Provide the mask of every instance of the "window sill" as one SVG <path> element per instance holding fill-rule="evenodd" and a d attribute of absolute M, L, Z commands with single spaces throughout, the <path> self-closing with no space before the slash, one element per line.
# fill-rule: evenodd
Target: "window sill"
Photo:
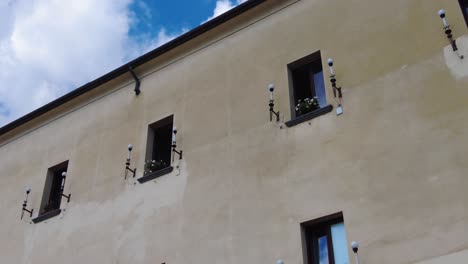
<path fill-rule="evenodd" d="M 43 214 L 33 219 L 32 220 L 33 223 L 36 224 L 43 221 L 47 220 L 60 214 L 61 213 L 61 209 L 57 209 Z"/>
<path fill-rule="evenodd" d="M 324 107 L 313 111 L 309 113 L 302 115 L 296 118 L 289 121 L 285 122 L 285 125 L 288 127 L 292 127 L 299 124 L 317 117 L 328 113 L 332 111 L 333 110 L 333 106 L 332 105 L 328 105 Z"/>
<path fill-rule="evenodd" d="M 162 176 L 170 173 L 173 171 L 173 167 L 171 166 L 159 170 L 151 173 L 149 173 L 138 179 L 138 182 L 141 184 L 152 180 Z"/>

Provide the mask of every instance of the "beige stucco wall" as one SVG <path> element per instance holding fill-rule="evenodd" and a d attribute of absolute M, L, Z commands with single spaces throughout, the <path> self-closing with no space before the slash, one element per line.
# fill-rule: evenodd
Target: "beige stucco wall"
<path fill-rule="evenodd" d="M 462 53 L 468 53 L 468 31 L 456 1 L 424 0 L 314 0 L 288 1 L 270 0 L 264 4 L 138 69 L 137 73 L 142 79 L 142 94 L 135 98 L 131 76 L 123 76 L 0 138 L 0 263 L 214 263 L 274 263 L 280 258 L 288 264 L 302 264 L 300 223 L 336 212 L 343 211 L 348 240 L 360 241 L 362 264 L 379 263 L 463 263 L 468 249 L 468 187 L 466 150 L 468 146 L 468 60 L 460 61 L 451 51 L 437 15 L 439 8 L 445 8 Z M 276 83 L 276 108 L 281 111 L 283 122 L 290 119 L 287 64 L 320 49 L 324 63 L 329 56 L 335 59 L 338 82 L 344 89 L 344 115 L 337 117 L 333 112 L 291 128 L 269 122 L 267 108 L 267 84 Z M 142 185 L 123 179 L 127 144 L 134 144 L 134 164 L 138 167 L 137 178 L 142 176 L 148 124 L 174 113 L 179 145 L 184 151 L 184 159 L 173 164 L 177 168 L 170 174 Z M 29 206 L 38 211 L 48 167 L 70 159 L 65 193 L 72 193 L 72 202 L 61 204 L 64 211 L 60 216 L 38 224 L 18 220 L 25 186 L 32 187 Z M 327 80 L 328 101 L 333 104 L 330 87 Z"/>

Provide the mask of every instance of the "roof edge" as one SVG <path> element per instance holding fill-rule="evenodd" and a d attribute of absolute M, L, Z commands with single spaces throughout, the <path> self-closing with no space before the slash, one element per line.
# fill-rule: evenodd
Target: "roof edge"
<path fill-rule="evenodd" d="M 180 46 L 210 30 L 228 21 L 266 1 L 267 0 L 249 0 L 187 32 L 163 45 L 158 47 L 151 51 L 111 71 L 92 81 L 85 84 L 58 98 L 35 110 L 11 122 L 0 128 L 0 136 L 5 134 L 10 131 L 70 101 L 75 98 L 88 92 L 124 74 L 129 72 L 129 67 L 135 68 L 144 64 L 149 61 L 154 59 Z"/>

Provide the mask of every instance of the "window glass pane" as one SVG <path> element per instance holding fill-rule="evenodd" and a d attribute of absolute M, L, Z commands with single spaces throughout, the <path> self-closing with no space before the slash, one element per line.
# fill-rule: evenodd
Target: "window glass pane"
<path fill-rule="evenodd" d="M 153 147 L 152 160 L 160 161 L 162 160 L 168 166 L 170 166 L 171 160 L 172 148 L 171 150 L 172 142 L 172 134 L 173 124 L 172 122 L 155 130 L 154 131 L 154 136 Z"/>
<path fill-rule="evenodd" d="M 333 249 L 335 264 L 349 264 L 349 259 L 347 247 L 347 242 L 344 224 L 345 223 L 341 222 L 333 225 L 331 225 L 331 230 Z"/>
<path fill-rule="evenodd" d="M 328 251 L 327 237 L 325 236 L 321 236 L 323 237 L 318 238 L 318 242 L 319 258 L 319 264 L 329 264 Z"/>
<path fill-rule="evenodd" d="M 324 80 L 323 75 L 323 71 L 321 71 L 319 72 L 313 73 L 314 82 L 315 90 L 315 94 L 317 97 L 319 102 L 319 106 L 321 107 L 325 107 L 326 105 L 326 98 Z"/>

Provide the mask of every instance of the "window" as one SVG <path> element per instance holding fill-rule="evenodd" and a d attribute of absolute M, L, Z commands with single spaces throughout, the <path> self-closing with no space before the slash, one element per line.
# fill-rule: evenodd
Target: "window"
<path fill-rule="evenodd" d="M 468 27 L 468 0 L 459 0 L 459 3 L 462 10 L 463 15 L 465 19 L 465 21 Z"/>
<path fill-rule="evenodd" d="M 63 179 L 62 174 L 63 172 L 67 172 L 68 161 L 59 164 L 48 169 L 45 185 L 39 213 L 40 216 L 59 210 L 62 198 L 62 183 Z"/>
<path fill-rule="evenodd" d="M 325 85 L 322 67 L 320 51 L 319 51 L 289 64 L 288 67 L 290 92 L 291 120 L 285 123 L 287 127 L 290 127 L 332 111 L 333 107 L 327 104 L 326 98 Z"/>
<path fill-rule="evenodd" d="M 327 106 L 323 72 L 320 52 L 316 52 L 312 54 L 288 65 L 290 80 L 290 88 L 292 117 L 295 118 L 313 111 L 317 109 Z M 317 105 L 313 104 L 308 110 L 306 107 L 296 107 L 302 102 L 309 101 L 316 97 L 317 101 Z"/>
<path fill-rule="evenodd" d="M 145 168 L 144 177 L 137 180 L 141 183 L 163 175 L 172 171 L 171 163 L 172 151 L 172 141 L 173 121 L 173 117 L 172 115 L 161 120 L 149 125 L 148 129 L 147 148 L 146 147 Z M 152 165 L 148 163 L 154 161 Z"/>
<path fill-rule="evenodd" d="M 349 259 L 345 227 L 343 221 L 342 213 L 339 213 L 324 217 L 301 224 L 303 237 L 304 259 L 304 263 L 309 264 L 349 264 Z"/>
<path fill-rule="evenodd" d="M 148 136 L 147 145 L 146 160 L 164 161 L 166 167 L 170 165 L 171 161 L 172 147 L 171 149 L 172 143 L 173 117 L 174 116 L 170 116 L 165 118 L 150 125 L 148 129 Z"/>

